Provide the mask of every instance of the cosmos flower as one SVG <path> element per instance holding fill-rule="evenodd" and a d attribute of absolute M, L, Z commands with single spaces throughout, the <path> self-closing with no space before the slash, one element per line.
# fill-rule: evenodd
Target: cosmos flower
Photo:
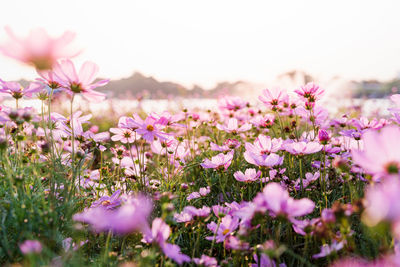
<path fill-rule="evenodd" d="M 293 142 L 285 144 L 284 147 L 286 151 L 294 155 L 299 155 L 312 154 L 321 151 L 321 150 L 323 147 L 322 145 L 317 142 L 307 142 L 302 141 L 298 142 Z"/>
<path fill-rule="evenodd" d="M 214 222 L 212 222 L 207 225 L 207 228 L 215 234 L 215 240 L 218 244 L 219 243 L 223 242 L 230 234 L 238 228 L 239 224 L 239 220 L 237 217 L 233 217 L 229 215 L 223 217 L 218 228 L 218 225 Z M 214 236 L 209 236 L 205 238 L 210 241 L 214 240 Z"/>
<path fill-rule="evenodd" d="M 258 155 L 249 151 L 244 152 L 244 157 L 247 162 L 254 165 L 262 167 L 271 167 L 275 166 L 280 165 L 283 163 L 283 157 L 279 156 L 278 154 L 272 153 L 268 155 L 264 154 L 265 155 Z"/>
<path fill-rule="evenodd" d="M 368 173 L 375 175 L 377 178 L 389 174 L 398 174 L 400 169 L 400 144 L 399 140 L 400 136 L 400 128 L 396 126 L 388 126 L 383 128 L 380 132 L 373 130 L 366 131 L 362 136 L 362 141 L 364 145 L 364 150 L 354 149 L 351 150 L 353 161 L 364 169 Z"/>
<path fill-rule="evenodd" d="M 34 93 L 40 92 L 44 87 L 44 86 L 39 83 L 35 82 L 30 83 L 27 87 L 23 87 L 17 82 L 8 82 L 0 80 L 0 93 L 6 95 L 11 95 L 13 98 L 18 99 L 22 98 L 24 96 L 28 97 L 32 97 Z"/>
<path fill-rule="evenodd" d="M 307 215 L 313 211 L 315 206 L 314 202 L 309 199 L 305 198 L 298 200 L 291 198 L 288 193 L 282 186 L 277 183 L 268 183 L 264 188 L 262 192 L 258 194 L 254 200 L 254 203 L 262 210 L 266 210 L 270 211 L 273 216 L 283 216 L 289 219 L 293 219 L 295 217 Z"/>
<path fill-rule="evenodd" d="M 182 253 L 179 246 L 173 244 L 167 243 L 167 241 L 170 235 L 171 231 L 170 227 L 160 218 L 155 218 L 152 223 L 152 229 L 144 232 L 143 238 L 145 242 L 150 243 L 157 243 L 167 257 L 171 258 L 179 264 L 186 262 L 190 262 L 191 261 L 190 257 Z"/>
<path fill-rule="evenodd" d="M 225 109 L 231 111 L 236 111 L 242 109 L 248 105 L 248 102 L 244 100 L 240 97 L 236 96 L 225 96 L 219 99 L 218 100 L 218 105 L 220 109 Z"/>
<path fill-rule="evenodd" d="M 278 88 L 277 88 L 270 90 L 271 89 L 266 89 L 262 91 L 262 95 L 260 97 L 259 95 L 259 100 L 264 103 L 267 107 L 273 110 L 277 110 L 283 103 L 288 102 L 289 97 L 286 91 Z"/>
<path fill-rule="evenodd" d="M 209 168 L 221 170 L 219 169 L 224 169 L 226 170 L 230 165 L 232 161 L 234 153 L 234 151 L 233 150 L 226 154 L 221 153 L 211 158 L 211 160 L 209 159 L 205 159 L 200 165 L 204 168 Z"/>
<path fill-rule="evenodd" d="M 65 32 L 62 36 L 55 38 L 50 37 L 45 30 L 40 28 L 31 30 L 28 36 L 24 38 L 17 37 L 9 27 L 5 27 L 6 33 L 8 34 L 9 38 L 8 42 L 1 45 L 0 50 L 3 54 L 7 56 L 33 66 L 39 70 L 44 70 L 51 69 L 56 64 L 57 60 L 64 58 L 70 58 L 79 54 L 79 51 L 70 48 L 70 43 L 75 39 L 75 34 L 71 32 Z"/>
<path fill-rule="evenodd" d="M 194 263 L 196 263 L 198 265 L 208 267 L 214 267 L 218 266 L 218 263 L 216 259 L 203 254 L 200 258 L 193 258 Z"/>
<path fill-rule="evenodd" d="M 37 254 L 41 253 L 42 249 L 42 247 L 41 243 L 37 240 L 25 240 L 23 243 L 19 244 L 19 247 L 22 253 L 25 254 L 37 253 Z"/>
<path fill-rule="evenodd" d="M 228 124 L 224 125 L 218 124 L 217 127 L 220 130 L 224 131 L 228 133 L 236 134 L 238 133 L 245 132 L 251 129 L 252 125 L 247 123 L 243 124 L 240 128 L 238 125 L 238 120 L 235 118 L 230 118 L 227 123 Z"/>
<path fill-rule="evenodd" d="M 234 177 L 237 181 L 246 182 L 252 182 L 257 180 L 261 175 L 261 171 L 256 171 L 256 169 L 252 169 L 246 169 L 244 174 L 242 171 L 238 171 L 234 173 Z"/>
<path fill-rule="evenodd" d="M 324 90 L 314 83 L 312 82 L 310 82 L 305 85 L 300 87 L 299 89 L 295 90 L 296 93 L 307 101 L 312 103 L 315 102 L 320 99 L 323 94 L 324 94 Z"/>
<path fill-rule="evenodd" d="M 110 80 L 101 80 L 97 82 L 94 82 L 96 78 L 99 68 L 94 62 L 87 61 L 83 64 L 78 73 L 72 61 L 67 59 L 68 60 L 63 60 L 56 64 L 53 70 L 59 79 L 61 86 L 67 93 L 72 94 L 77 94 L 81 93 L 88 101 L 101 101 L 105 99 L 105 94 L 94 91 L 93 89 L 106 85 Z"/>
<path fill-rule="evenodd" d="M 121 207 L 112 210 L 106 209 L 100 206 L 98 207 L 90 208 L 73 216 L 73 220 L 87 223 L 97 232 L 105 232 L 110 230 L 115 233 L 123 235 L 138 231 L 145 231 L 148 227 L 147 219 L 152 210 L 152 202 L 145 197 L 140 195 L 135 197 L 133 196 L 129 197 Z"/>

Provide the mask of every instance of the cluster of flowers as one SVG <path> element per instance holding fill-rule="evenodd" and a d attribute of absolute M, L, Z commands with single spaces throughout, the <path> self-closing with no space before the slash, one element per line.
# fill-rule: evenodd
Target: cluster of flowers
<path fill-rule="evenodd" d="M 25 162 L 49 163 L 50 177 L 58 161 L 67 171 L 64 182 L 41 180 L 40 184 L 46 187 L 47 201 L 60 201 L 73 196 L 77 199 L 83 198 L 84 207 L 70 218 L 97 233 L 104 232 L 117 238 L 133 235 L 141 237 L 131 240 L 133 246 L 158 249 L 160 261 L 169 258 L 178 265 L 193 264 L 204 266 L 228 265 L 230 259 L 256 266 L 283 266 L 298 261 L 324 264 L 324 259 L 335 260 L 340 255 L 348 258 L 338 261 L 335 266 L 398 266 L 400 255 L 397 248 L 400 237 L 400 173 L 400 95 L 393 95 L 391 99 L 395 107 L 390 109 L 391 117 L 379 119 L 373 118 L 344 116 L 332 119 L 327 111 L 319 102 L 325 91 L 314 83 L 309 83 L 292 92 L 280 89 L 265 89 L 259 97 L 259 104 L 253 105 L 239 97 L 224 96 L 219 99 L 219 110 L 170 112 L 144 114 L 142 110 L 119 119 L 117 126 L 100 133 L 96 125 L 90 126 L 91 115 L 73 111 L 74 94 L 81 94 L 89 101 L 102 101 L 106 96 L 93 89 L 106 84 L 108 80 L 96 81 L 98 66 L 86 61 L 78 72 L 70 59 L 60 59 L 71 55 L 66 49 L 73 36 L 68 33 L 57 39 L 50 38 L 42 31 L 34 32 L 26 39 L 18 38 L 8 29 L 13 41 L 1 47 L 3 53 L 36 67 L 40 78 L 24 88 L 18 83 L 1 81 L 0 92 L 16 99 L 16 109 L 0 105 L 0 145 L 1 155 L 13 156 L 23 154 L 30 159 Z M 384 255 L 372 262 L 352 257 L 362 234 L 354 225 L 358 223 L 370 227 L 387 226 Z M 50 110 L 53 91 L 59 89 L 67 93 L 72 103 L 69 117 Z M 18 100 L 23 97 L 38 97 L 49 112 L 36 113 L 32 108 L 18 108 Z M 39 234 L 35 239 L 22 241 L 19 247 L 22 254 L 41 254 L 43 247 Z M 66 238 L 64 243 L 75 251 L 93 241 Z"/>

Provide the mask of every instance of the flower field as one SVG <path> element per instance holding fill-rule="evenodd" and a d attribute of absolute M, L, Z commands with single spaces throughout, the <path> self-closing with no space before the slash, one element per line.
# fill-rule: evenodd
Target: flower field
<path fill-rule="evenodd" d="M 258 98 L 258 103 L 251 105 L 240 97 L 222 96 L 213 109 L 184 109 L 178 112 L 146 112 L 139 107 L 115 118 L 106 112 L 94 115 L 83 112 L 74 106 L 77 96 L 82 96 L 86 101 L 99 102 L 105 100 L 105 95 L 95 90 L 109 81 L 96 79 L 99 67 L 90 61 L 77 67 L 70 58 L 80 52 L 67 50 L 74 34 L 67 33 L 58 38 L 52 38 L 42 31 L 35 31 L 25 38 L 17 37 L 9 29 L 10 41 L 0 47 L 3 54 L 29 65 L 37 72 L 38 78 L 25 87 L 16 82 L 0 80 L 0 94 L 13 99 L 12 105 L 0 105 L 0 265 L 27 266 L 322 266 L 400 266 L 400 176 L 400 95 L 392 95 L 389 116 L 366 118 L 361 113 L 346 111 L 340 114 L 331 114 L 320 102 L 326 92 L 315 83 L 309 83 L 293 90 L 265 89 Z M 38 99 L 41 108 L 19 107 L 20 99 Z M 68 110 L 60 109 L 60 101 L 68 104 Z"/>

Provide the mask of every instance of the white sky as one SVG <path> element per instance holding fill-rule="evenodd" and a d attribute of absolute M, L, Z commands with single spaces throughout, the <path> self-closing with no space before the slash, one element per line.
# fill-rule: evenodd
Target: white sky
<path fill-rule="evenodd" d="M 76 45 L 85 49 L 76 61 L 91 60 L 99 64 L 102 77 L 115 79 L 130 76 L 135 70 L 147 75 L 152 75 L 161 80 L 172 80 L 188 85 L 195 83 L 211 88 L 216 81 L 242 79 L 263 84 L 285 71 L 300 69 L 319 77 L 328 77 L 337 75 L 350 79 L 372 78 L 389 79 L 397 75 L 400 70 L 400 1 L 337 0 L 333 1 L 315 0 L 278 0 L 268 1 L 200 0 L 196 1 L 186 0 L 144 0 L 140 1 L 96 0 L 58 1 L 52 0 L 0 1 L 0 41 L 5 39 L 4 25 L 9 25 L 19 35 L 25 35 L 31 27 L 43 27 L 54 35 L 60 35 L 65 29 L 77 32 Z M 0 60 L 0 78 L 10 80 L 22 77 L 34 78 L 34 71 L 2 56 Z"/>

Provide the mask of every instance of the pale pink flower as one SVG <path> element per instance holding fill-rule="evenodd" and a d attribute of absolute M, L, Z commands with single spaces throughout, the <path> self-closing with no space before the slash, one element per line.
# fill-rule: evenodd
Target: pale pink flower
<path fill-rule="evenodd" d="M 239 110 L 247 106 L 248 104 L 248 102 L 244 100 L 240 97 L 234 96 L 227 96 L 220 98 L 218 101 L 218 105 L 220 109 L 232 110 L 233 111 Z"/>
<path fill-rule="evenodd" d="M 64 58 L 70 58 L 79 54 L 79 52 L 68 47 L 75 37 L 75 34 L 71 32 L 65 32 L 62 36 L 55 38 L 50 37 L 45 30 L 40 28 L 32 30 L 26 38 L 21 38 L 16 36 L 9 27 L 5 27 L 6 32 L 10 38 L 8 42 L 0 46 L 0 51 L 5 55 L 27 64 L 31 65 L 40 70 L 51 69 L 56 64 L 57 60 Z"/>
<path fill-rule="evenodd" d="M 280 165 L 283 163 L 283 157 L 279 156 L 278 154 L 272 153 L 268 155 L 266 154 L 260 155 L 253 153 L 249 151 L 244 152 L 244 157 L 247 162 L 254 165 L 258 166 L 271 167 L 275 166 Z"/>
<path fill-rule="evenodd" d="M 267 89 L 263 90 L 261 96 L 259 96 L 259 100 L 263 102 L 267 107 L 273 109 L 271 110 L 276 110 L 284 103 L 288 102 L 289 97 L 286 91 L 278 88 L 276 88 L 271 90 Z"/>
<path fill-rule="evenodd" d="M 389 126 L 383 128 L 380 132 L 373 130 L 366 131 L 362 136 L 362 141 L 364 145 L 364 150 L 353 149 L 351 150 L 354 163 L 358 164 L 360 166 L 368 173 L 378 176 L 389 174 L 398 174 L 400 169 L 400 128 L 396 126 Z"/>
<path fill-rule="evenodd" d="M 324 93 L 324 90 L 314 83 L 312 82 L 310 82 L 305 85 L 300 87 L 299 89 L 295 90 L 296 93 L 303 98 L 309 102 L 313 103 L 314 102 L 321 98 L 321 97 Z"/>
<path fill-rule="evenodd" d="M 313 255 L 313 258 L 320 258 L 328 256 L 331 254 L 340 250 L 344 247 L 344 243 L 342 242 L 333 241 L 333 243 L 329 245 L 330 244 L 325 244 L 321 246 L 321 251 L 317 254 Z"/>
<path fill-rule="evenodd" d="M 28 97 L 32 97 L 33 94 L 39 92 L 45 87 L 39 83 L 35 82 L 31 82 L 26 88 L 22 87 L 18 82 L 10 82 L 2 81 L 0 78 L 0 93 L 3 94 L 11 95 L 13 98 L 18 99 L 22 98 L 24 96 Z"/>
<path fill-rule="evenodd" d="M 234 155 L 234 151 L 233 150 L 226 154 L 221 153 L 211 158 L 211 160 L 209 159 L 205 159 L 200 165 L 204 168 L 220 169 L 224 169 L 226 170 L 230 165 L 232 161 Z"/>
<path fill-rule="evenodd" d="M 254 142 L 254 144 L 248 143 L 245 144 L 246 151 L 248 151 L 257 155 L 262 155 L 272 153 L 279 151 L 282 145 L 282 139 L 271 138 L 270 136 L 266 136 L 262 134 L 258 136 Z"/>
<path fill-rule="evenodd" d="M 230 118 L 227 123 L 228 124 L 224 125 L 217 124 L 217 127 L 218 129 L 226 132 L 229 133 L 237 134 L 238 133 L 245 132 L 251 129 L 251 124 L 246 123 L 239 127 L 238 124 L 238 120 L 235 118 Z"/>
<path fill-rule="evenodd" d="M 257 180 L 261 175 L 261 171 L 256 171 L 256 169 L 246 169 L 245 173 L 241 172 L 243 171 L 238 171 L 234 173 L 234 177 L 237 181 L 246 182 L 252 182 Z"/>
<path fill-rule="evenodd" d="M 93 62 L 87 61 L 83 64 L 78 73 L 72 61 L 67 59 L 68 60 L 63 60 L 55 65 L 54 69 L 54 73 L 59 77 L 59 81 L 62 87 L 67 93 L 72 94 L 82 93 L 85 98 L 90 101 L 101 101 L 105 99 L 105 94 L 94 91 L 93 89 L 99 87 L 106 85 L 110 80 L 101 80 L 97 82 L 94 82 L 99 71 L 99 67 Z"/>
<path fill-rule="evenodd" d="M 309 142 L 299 141 L 301 142 L 296 142 L 288 143 L 284 145 L 285 150 L 292 154 L 296 155 L 300 155 L 311 154 L 321 151 L 321 150 L 323 147 L 320 143 L 316 142 Z"/>
<path fill-rule="evenodd" d="M 214 236 L 210 236 L 206 237 L 206 239 L 211 241 L 215 239 L 216 243 L 220 243 L 224 241 L 230 234 L 238 228 L 239 224 L 239 218 L 237 217 L 233 217 L 229 215 L 227 215 L 223 217 L 219 226 L 214 222 L 208 223 L 207 228 L 215 234 L 215 238 Z"/>
<path fill-rule="evenodd" d="M 294 219 L 294 217 L 303 216 L 308 214 L 313 211 L 315 206 L 314 202 L 307 198 L 303 198 L 299 200 L 293 199 L 283 187 L 277 183 L 270 183 L 264 187 L 263 192 L 257 195 L 253 202 L 257 205 L 258 209 L 270 211 L 272 216 L 283 216 L 289 219 Z"/>
<path fill-rule="evenodd" d="M 23 243 L 19 244 L 19 247 L 22 253 L 24 254 L 37 253 L 41 253 L 42 249 L 42 247 L 41 243 L 37 240 L 25 240 Z"/>

